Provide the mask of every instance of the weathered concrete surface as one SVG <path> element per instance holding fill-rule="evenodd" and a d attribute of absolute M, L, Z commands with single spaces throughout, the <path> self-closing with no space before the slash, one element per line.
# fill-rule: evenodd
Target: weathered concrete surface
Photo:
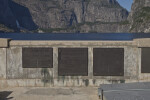
<path fill-rule="evenodd" d="M 0 48 L 3 48 L 8 47 L 8 41 L 11 39 L 0 38 Z"/>
<path fill-rule="evenodd" d="M 123 83 L 127 81 L 125 80 L 131 81 L 130 79 L 136 80 L 138 75 L 137 68 L 137 59 L 136 59 L 138 55 L 137 53 L 136 42 L 132 41 L 11 41 L 10 44 L 11 47 L 7 49 L 7 76 L 8 80 L 6 81 L 6 85 L 14 87 L 17 86 L 46 86 L 50 87 L 57 86 L 99 86 L 99 84 Z M 124 48 L 125 52 L 125 65 L 124 63 L 125 71 L 125 76 L 122 77 L 118 76 L 93 76 L 93 48 Z M 58 76 L 58 48 L 60 47 L 76 47 L 81 48 L 79 47 L 84 47 L 88 48 L 88 72 L 88 76 Z M 22 47 L 53 47 L 53 68 L 51 69 L 47 69 L 37 68 L 39 69 L 31 68 L 22 68 Z M 50 75 L 48 77 L 44 77 L 44 72 L 42 75 L 42 70 L 48 72 L 46 73 Z"/>
<path fill-rule="evenodd" d="M 118 78 L 111 79 L 111 76 L 110 79 L 80 79 L 82 78 L 78 79 L 55 79 L 51 82 L 44 83 L 41 79 L 14 79 L 0 80 L 0 88 L 9 87 L 96 87 L 101 85 L 99 84 L 110 84 L 121 83 L 125 83 L 138 82 L 138 80 L 130 79 L 126 79 L 125 82 L 122 78 L 122 80 L 120 79 L 116 79 Z"/>
<path fill-rule="evenodd" d="M 52 88 L 33 88 L 29 87 L 31 88 L 25 87 L 27 88 L 23 88 L 19 87 L 21 88 L 9 88 L 1 89 L 0 92 L 0 96 L 3 93 L 4 94 L 7 92 L 5 91 L 10 92 L 10 95 L 7 97 L 2 98 L 2 100 L 5 100 L 7 98 L 11 98 L 11 100 L 100 100 L 97 94 L 97 87 L 87 87 L 89 88 L 81 87 L 80 88 L 74 87 L 70 87 L 66 88 L 62 87 Z"/>
<path fill-rule="evenodd" d="M 135 41 L 22 41 L 12 40 L 14 41 L 10 41 L 10 46 L 22 46 L 20 47 L 25 46 L 30 46 L 34 47 L 39 46 L 45 46 L 60 47 L 93 47 L 108 46 L 135 46 L 137 45 Z"/>
<path fill-rule="evenodd" d="M 7 51 L 7 78 L 23 78 L 23 76 L 27 76 L 27 73 L 24 72 L 23 69 L 18 66 L 22 66 L 22 49 L 20 48 L 11 47 L 13 48 L 8 48 Z"/>
<path fill-rule="evenodd" d="M 141 54 L 142 56 L 141 52 L 141 48 L 144 47 L 150 47 L 150 39 L 148 38 L 144 38 L 140 39 L 137 39 L 133 40 L 137 43 L 138 48 L 139 46 L 138 51 L 138 55 L 139 55 L 138 59 L 138 63 L 139 67 L 138 66 L 139 73 L 138 80 L 141 82 L 149 82 L 150 80 L 150 73 L 141 73 Z"/>
<path fill-rule="evenodd" d="M 134 40 L 137 44 L 138 47 L 150 47 L 150 39 L 148 38 L 144 38 L 140 39 L 136 39 Z"/>
<path fill-rule="evenodd" d="M 52 76 L 53 76 L 53 71 L 51 69 L 37 68 L 22 68 L 22 48 L 20 47 L 11 47 L 7 49 L 7 78 L 10 79 L 43 79 L 44 77 L 44 72 L 46 73 L 47 71 L 47 75 L 48 73 L 50 77 L 49 78 Z"/>
<path fill-rule="evenodd" d="M 0 48 L 0 79 L 6 79 L 6 48 Z"/>
<path fill-rule="evenodd" d="M 0 80 L 0 87 L 6 87 L 11 86 L 9 87 L 23 86 L 40 87 L 47 86 L 45 87 L 70 86 L 98 86 L 101 84 L 125 83 L 144 81 L 150 81 L 150 74 L 141 74 L 140 69 L 141 71 L 141 51 L 139 47 L 145 46 L 150 47 L 150 39 L 144 39 L 140 42 L 136 40 L 132 41 L 13 41 L 15 40 L 10 41 L 10 47 L 5 49 L 1 48 L 0 51 L 0 59 L 4 60 L 5 61 L 1 61 L 5 64 L 0 64 L 0 68 L 4 72 L 0 73 L 0 77 L 4 77 L 4 79 L 7 78 L 7 80 Z M 124 48 L 124 76 L 93 76 L 93 48 Z M 69 48 L 74 47 L 81 48 L 83 47 L 88 48 L 88 76 L 58 76 L 58 48 L 62 48 L 63 47 L 67 47 Z M 53 68 L 22 68 L 22 48 L 24 47 L 52 47 L 53 49 Z M 6 62 L 4 59 L 7 59 L 7 65 Z"/>
<path fill-rule="evenodd" d="M 120 44 L 118 43 L 116 47 L 115 44 L 116 42 L 112 43 L 108 42 L 107 41 L 105 45 L 105 42 L 89 42 L 91 43 L 88 47 L 88 43 L 84 42 L 81 42 L 81 44 L 76 44 L 80 42 L 74 42 L 74 45 L 72 46 L 79 47 L 87 47 L 88 49 L 88 57 L 89 55 L 88 62 L 88 76 L 58 76 L 58 48 L 61 47 L 62 47 L 62 45 L 56 42 L 57 43 L 47 42 L 50 44 L 54 45 L 54 44 L 58 46 L 56 47 L 54 47 L 53 50 L 53 60 L 54 58 L 53 68 L 49 69 L 35 68 L 22 68 L 22 46 L 11 46 L 7 51 L 7 77 L 8 79 L 6 83 L 9 86 L 13 86 L 11 87 L 18 86 L 64 86 L 99 86 L 99 84 L 104 84 L 119 83 L 123 83 L 127 81 L 125 80 L 131 80 L 129 79 L 137 80 L 138 78 L 138 68 L 137 62 L 138 52 L 138 48 L 135 47 L 133 43 L 129 42 L 130 43 L 126 42 L 120 42 L 124 44 Z M 122 78 L 122 76 L 93 76 L 93 48 L 96 48 L 94 47 L 105 48 L 124 48 L 125 52 L 125 59 L 124 68 L 125 74 Z M 65 45 L 65 47 L 71 47 L 71 45 L 69 42 L 65 43 L 64 41 L 63 46 Z M 36 46 L 24 46 L 27 47 L 38 47 Z M 45 77 L 44 74 L 48 74 L 49 75 Z M 124 45 L 131 45 L 129 47 Z M 42 47 L 48 47 L 46 46 L 39 46 Z M 94 43 L 97 43 L 97 45 L 94 45 Z M 109 46 L 105 46 L 106 44 L 108 45 L 109 43 Z M 113 44 L 113 46 L 110 46 L 110 44 Z"/>
<path fill-rule="evenodd" d="M 138 75 L 139 71 L 138 67 L 139 69 L 138 60 L 139 55 L 138 48 L 134 47 L 125 47 L 124 52 L 125 50 L 124 59 L 124 67 L 125 65 L 124 70 L 125 75 L 124 76 L 129 78 L 132 79 L 138 79 Z"/>

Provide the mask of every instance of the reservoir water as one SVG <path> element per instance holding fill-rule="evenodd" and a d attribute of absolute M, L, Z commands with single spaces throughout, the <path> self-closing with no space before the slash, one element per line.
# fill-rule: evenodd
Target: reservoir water
<path fill-rule="evenodd" d="M 96 41 L 100 40 L 107 41 L 132 41 L 133 39 L 142 38 L 150 38 L 150 33 L 0 33 L 0 38 L 9 38 L 13 40 L 59 40 L 63 41 L 64 40 L 69 40 L 67 41 L 71 40 L 75 41 L 79 40 L 84 41 L 88 40 L 91 41 Z"/>

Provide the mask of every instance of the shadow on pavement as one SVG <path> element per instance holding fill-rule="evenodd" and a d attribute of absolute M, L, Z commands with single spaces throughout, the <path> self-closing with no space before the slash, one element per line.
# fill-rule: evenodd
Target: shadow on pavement
<path fill-rule="evenodd" d="M 0 92 L 0 100 L 10 100 L 14 97 L 9 97 L 8 99 L 8 96 L 13 92 L 11 91 L 4 91 Z"/>

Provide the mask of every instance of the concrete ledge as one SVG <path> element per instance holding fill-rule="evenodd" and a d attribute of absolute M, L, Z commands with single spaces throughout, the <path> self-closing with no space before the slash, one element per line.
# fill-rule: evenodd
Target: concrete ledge
<path fill-rule="evenodd" d="M 10 39 L 2 38 L 0 38 L 0 48 L 7 48 L 9 45 L 9 43 L 8 43 Z"/>
<path fill-rule="evenodd" d="M 140 39 L 136 39 L 134 40 L 137 44 L 138 47 L 150 47 L 150 38 L 142 38 Z"/>
<path fill-rule="evenodd" d="M 70 47 L 68 46 L 72 47 L 76 46 L 80 47 L 89 46 L 87 47 L 94 46 L 136 46 L 136 42 L 132 41 L 18 41 L 14 40 L 10 42 L 10 46 L 47 46 L 60 47 L 64 46 L 65 47 Z"/>

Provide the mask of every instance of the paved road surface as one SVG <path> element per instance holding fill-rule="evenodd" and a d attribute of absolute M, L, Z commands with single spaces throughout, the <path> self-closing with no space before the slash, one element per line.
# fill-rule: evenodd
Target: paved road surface
<path fill-rule="evenodd" d="M 107 100 L 150 100 L 150 83 L 131 83 L 129 84 L 119 84 L 105 85 L 101 85 L 101 87 L 104 91 L 104 96 L 106 99 Z"/>

